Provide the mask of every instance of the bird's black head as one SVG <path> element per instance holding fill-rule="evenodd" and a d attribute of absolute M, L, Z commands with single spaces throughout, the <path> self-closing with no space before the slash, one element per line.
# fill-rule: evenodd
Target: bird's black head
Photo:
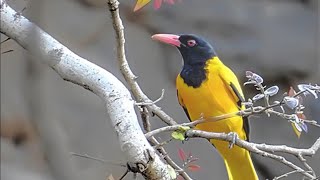
<path fill-rule="evenodd" d="M 158 40 L 165 43 L 176 46 L 179 50 L 183 58 L 184 62 L 184 64 L 189 65 L 203 64 L 204 63 L 209 59 L 216 55 L 216 54 L 212 46 L 206 41 L 202 38 L 196 35 L 188 34 L 181 35 L 161 34 L 157 34 L 152 36 L 153 39 Z"/>

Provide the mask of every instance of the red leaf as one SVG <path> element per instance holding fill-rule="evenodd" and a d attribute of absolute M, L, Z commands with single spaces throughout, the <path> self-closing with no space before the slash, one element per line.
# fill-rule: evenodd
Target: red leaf
<path fill-rule="evenodd" d="M 304 120 L 302 119 L 306 119 L 306 116 L 302 113 L 297 113 L 296 116 L 297 114 L 298 118 Z"/>
<path fill-rule="evenodd" d="M 186 157 L 185 153 L 183 149 L 179 147 L 178 150 L 178 154 L 181 161 L 185 162 L 186 161 Z"/>
<path fill-rule="evenodd" d="M 164 0 L 154 0 L 154 9 L 156 9 L 156 10 L 160 8 L 162 4 L 162 1 Z"/>
<path fill-rule="evenodd" d="M 296 92 L 293 88 L 292 86 L 291 86 L 288 93 L 288 96 L 292 97 L 293 96 L 297 93 Z"/>
<path fill-rule="evenodd" d="M 198 165 L 193 164 L 189 164 L 188 167 L 189 170 L 192 171 L 199 171 L 201 167 Z"/>
<path fill-rule="evenodd" d="M 180 174 L 177 178 L 177 180 L 185 180 Z"/>
<path fill-rule="evenodd" d="M 288 96 L 292 97 L 297 94 L 296 93 L 296 92 L 292 86 L 290 86 L 290 88 L 288 92 Z M 302 100 L 303 100 L 301 96 L 297 96 L 299 97 L 295 97 L 298 99 L 299 103 L 300 106 L 303 102 Z"/>

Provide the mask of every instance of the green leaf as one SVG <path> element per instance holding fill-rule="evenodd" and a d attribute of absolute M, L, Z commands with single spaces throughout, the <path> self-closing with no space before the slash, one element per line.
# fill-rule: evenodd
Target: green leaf
<path fill-rule="evenodd" d="M 190 131 L 190 127 L 188 126 L 179 126 L 179 130 L 183 131 L 184 132 L 188 131 L 189 129 Z"/>
<path fill-rule="evenodd" d="M 134 11 L 136 11 L 140 9 L 149 3 L 151 0 L 137 0 L 137 2 L 134 8 Z"/>
<path fill-rule="evenodd" d="M 177 177 L 177 175 L 174 169 L 169 165 L 167 165 L 168 171 L 171 178 L 172 179 L 176 179 Z"/>
<path fill-rule="evenodd" d="M 191 129 L 189 128 L 191 127 L 185 126 L 180 126 L 177 128 L 179 129 L 173 132 L 172 133 L 171 135 L 174 139 L 183 141 L 184 139 L 185 141 L 185 132 Z"/>
<path fill-rule="evenodd" d="M 180 131 L 174 131 L 174 133 L 173 131 L 171 135 L 174 139 L 184 141 L 185 139 L 184 132 Z"/>

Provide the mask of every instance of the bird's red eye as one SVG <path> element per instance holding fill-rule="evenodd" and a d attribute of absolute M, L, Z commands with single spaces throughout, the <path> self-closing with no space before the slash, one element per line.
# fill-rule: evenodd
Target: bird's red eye
<path fill-rule="evenodd" d="M 196 45 L 196 41 L 194 40 L 188 40 L 187 43 L 188 46 L 191 47 L 195 46 Z"/>

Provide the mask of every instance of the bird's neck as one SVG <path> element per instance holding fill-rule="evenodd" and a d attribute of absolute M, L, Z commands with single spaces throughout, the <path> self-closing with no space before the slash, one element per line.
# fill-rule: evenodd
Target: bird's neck
<path fill-rule="evenodd" d="M 184 63 L 183 68 L 180 74 L 181 77 L 188 86 L 192 86 L 194 88 L 200 87 L 203 81 L 205 81 L 207 78 L 207 72 L 205 68 L 206 66 L 206 61 L 202 62 L 200 62 L 192 64 L 185 64 Z"/>
<path fill-rule="evenodd" d="M 180 74 L 181 78 L 184 80 L 185 84 L 194 88 L 196 88 L 200 87 L 203 82 L 207 79 L 208 71 L 207 72 L 208 66 L 216 66 L 223 65 L 223 64 L 216 55 L 213 57 L 204 61 L 190 64 L 185 62 L 183 66 L 182 70 Z"/>

